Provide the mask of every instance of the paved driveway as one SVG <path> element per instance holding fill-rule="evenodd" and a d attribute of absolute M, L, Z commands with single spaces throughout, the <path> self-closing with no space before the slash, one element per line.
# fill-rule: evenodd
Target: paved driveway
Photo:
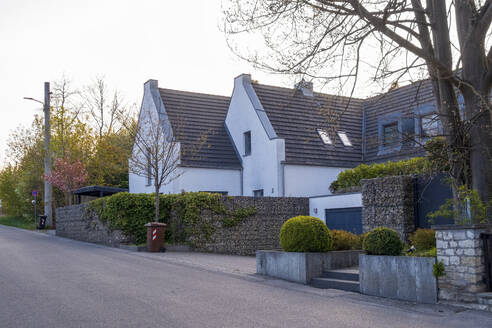
<path fill-rule="evenodd" d="M 193 255 L 187 255 L 187 260 L 180 259 L 178 254 L 141 254 L 54 237 L 38 233 L 0 226 L 0 327 L 363 327 L 420 327 L 492 327 L 492 314 L 476 311 L 456 311 L 449 307 L 416 305 L 332 290 L 321 290 L 257 276 L 245 271 L 211 270 L 214 261 L 227 262 L 227 257 L 204 256 L 196 266 L 192 259 Z M 231 262 L 238 261 L 233 267 L 250 267 L 251 258 L 232 258 Z M 230 264 L 221 264 L 225 268 L 231 268 Z"/>

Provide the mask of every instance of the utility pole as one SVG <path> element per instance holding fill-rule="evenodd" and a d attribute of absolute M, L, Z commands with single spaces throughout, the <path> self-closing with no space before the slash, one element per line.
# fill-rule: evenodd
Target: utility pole
<path fill-rule="evenodd" d="M 24 99 L 34 101 L 39 103 L 43 105 L 45 129 L 44 130 L 44 173 L 46 176 L 51 174 L 51 165 L 50 142 L 51 137 L 50 128 L 50 83 L 45 81 L 44 86 L 44 102 L 30 97 L 24 97 Z M 52 187 L 50 183 L 45 180 L 44 183 L 44 214 L 47 216 L 46 220 L 46 224 L 50 226 L 52 225 Z"/>
<path fill-rule="evenodd" d="M 51 173 L 51 165 L 50 142 L 51 138 L 50 127 L 50 83 L 45 81 L 44 86 L 44 116 L 45 120 L 44 139 L 44 172 L 45 176 L 49 176 Z M 47 222 L 45 223 L 49 226 L 52 226 L 52 188 L 51 183 L 45 180 L 44 183 L 44 213 L 47 217 Z"/>

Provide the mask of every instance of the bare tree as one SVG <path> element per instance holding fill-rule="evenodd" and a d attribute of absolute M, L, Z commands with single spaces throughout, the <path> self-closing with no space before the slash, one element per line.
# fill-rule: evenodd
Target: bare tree
<path fill-rule="evenodd" d="M 85 87 L 82 95 L 85 109 L 89 113 L 91 118 L 94 123 L 97 133 L 100 138 L 105 134 L 117 131 L 121 126 L 121 122 L 126 119 L 129 109 L 127 105 L 123 101 L 120 94 L 117 90 L 111 91 L 103 77 L 97 77 L 91 85 Z"/>
<path fill-rule="evenodd" d="M 136 128 L 133 154 L 129 161 L 129 168 L 130 172 L 142 177 L 147 177 L 149 181 L 153 183 L 155 194 L 155 222 L 159 221 L 159 194 L 161 187 L 166 185 L 178 178 L 181 174 L 178 169 L 181 158 L 180 142 L 176 139 L 169 121 L 153 115 L 141 115 L 140 120 Z"/>
<path fill-rule="evenodd" d="M 415 0 L 257 0 L 253 1 L 229 0 L 224 8 L 224 28 L 231 49 L 242 58 L 251 62 L 260 68 L 279 73 L 296 74 L 337 87 L 352 97 L 364 70 L 370 73 L 373 80 L 383 85 L 386 81 L 393 85 L 404 79 L 411 80 L 429 78 L 445 136 L 447 152 L 455 199 L 460 186 L 476 189 L 484 201 L 492 198 L 492 113 L 490 103 L 490 96 L 492 84 L 492 54 L 490 25 L 492 20 L 492 0 L 455 0 L 451 1 Z M 261 40 L 265 46 L 263 51 L 254 50 L 250 51 L 244 46 L 244 39 L 257 41 Z M 464 101 L 463 116 L 460 110 L 459 98 L 461 94 Z"/>

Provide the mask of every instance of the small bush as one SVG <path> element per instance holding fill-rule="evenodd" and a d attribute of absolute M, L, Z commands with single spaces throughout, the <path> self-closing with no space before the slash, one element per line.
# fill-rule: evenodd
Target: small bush
<path fill-rule="evenodd" d="M 367 254 L 372 255 L 388 255 L 397 256 L 401 254 L 403 247 L 403 243 L 400 238 L 397 232 L 388 228 L 380 227 L 374 229 L 367 233 L 367 235 L 364 239 L 363 245 L 363 249 Z"/>
<path fill-rule="evenodd" d="M 445 276 L 445 269 L 444 265 L 442 261 L 438 261 L 440 262 L 436 262 L 433 266 L 433 275 L 437 278 L 443 276 Z"/>
<path fill-rule="evenodd" d="M 431 229 L 418 229 L 410 238 L 410 240 L 417 251 L 426 251 L 436 247 L 436 244 L 435 231 Z"/>
<path fill-rule="evenodd" d="M 326 252 L 330 250 L 332 246 L 332 238 L 329 230 L 321 219 L 308 216 L 298 216 L 288 220 L 282 225 L 279 236 L 282 249 L 287 252 Z"/>
<path fill-rule="evenodd" d="M 361 238 L 357 235 L 347 231 L 343 230 L 332 230 L 330 231 L 333 241 L 333 245 L 332 250 L 352 250 L 361 248 Z"/>

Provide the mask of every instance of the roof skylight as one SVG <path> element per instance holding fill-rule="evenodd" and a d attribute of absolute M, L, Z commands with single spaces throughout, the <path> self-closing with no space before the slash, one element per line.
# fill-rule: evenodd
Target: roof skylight
<path fill-rule="evenodd" d="M 337 132 L 344 146 L 352 146 L 352 145 L 346 133 L 341 131 L 339 131 Z"/>
<path fill-rule="evenodd" d="M 331 138 L 329 136 L 328 132 L 325 130 L 321 129 L 317 129 L 317 131 L 324 144 L 332 144 Z"/>

